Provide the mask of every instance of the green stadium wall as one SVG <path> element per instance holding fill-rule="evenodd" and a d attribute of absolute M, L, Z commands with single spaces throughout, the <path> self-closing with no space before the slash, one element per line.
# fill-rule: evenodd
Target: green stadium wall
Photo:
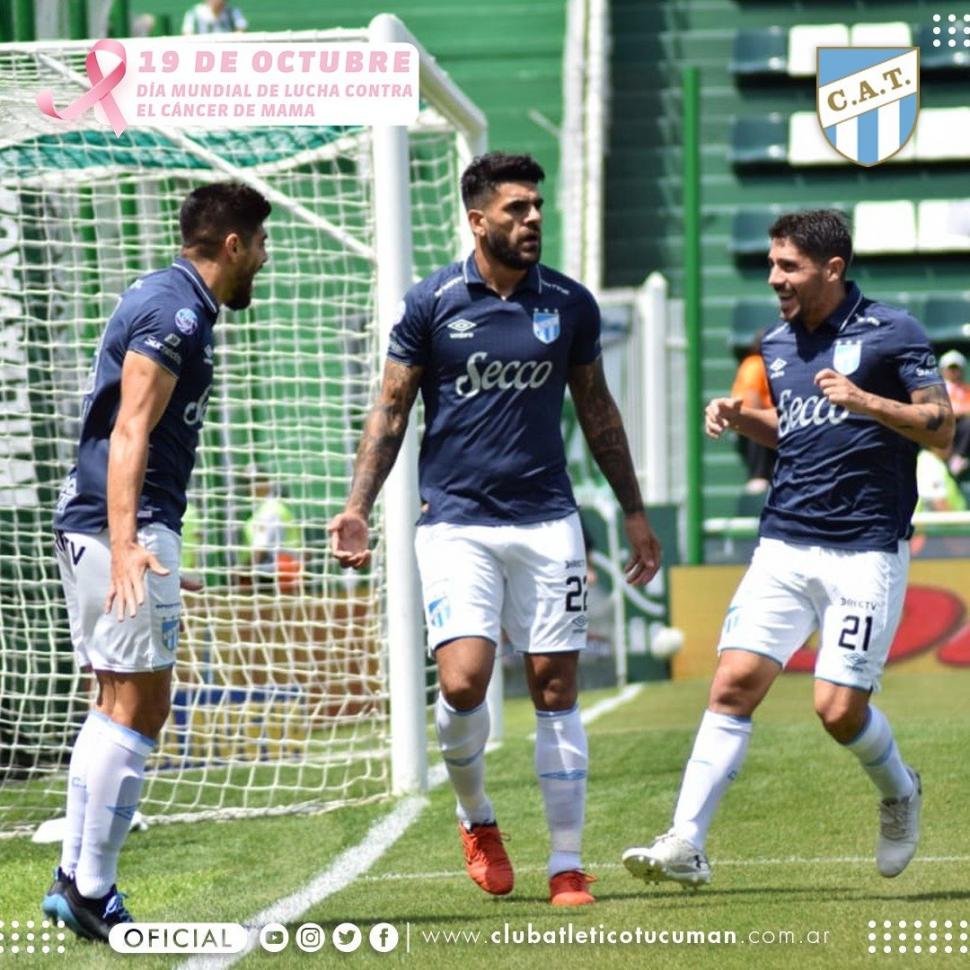
<path fill-rule="evenodd" d="M 737 299 L 770 297 L 763 261 L 738 263 L 729 252 L 732 216 L 737 207 L 777 204 L 798 208 L 871 200 L 963 198 L 967 193 L 966 166 L 910 163 L 865 169 L 854 165 L 744 171 L 733 169 L 728 154 L 732 118 L 815 109 L 814 78 L 738 83 L 728 69 L 737 29 L 792 25 L 902 21 L 914 26 L 930 24 L 933 13 L 950 9 L 918 0 L 910 3 L 859 1 L 849 4 L 818 0 L 783 3 L 749 0 L 612 0 L 612 119 L 606 164 L 605 279 L 607 287 L 640 285 L 650 271 L 659 270 L 670 279 L 672 297 L 683 297 L 681 70 L 690 64 L 700 69 L 702 126 L 703 393 L 705 400 L 730 390 L 736 364 L 729 342 L 732 306 Z M 850 274 L 870 296 L 888 297 L 905 291 L 919 297 L 967 289 L 967 259 L 920 255 L 859 258 Z M 745 472 L 732 443 L 703 441 L 704 517 L 737 514 Z M 967 75 L 933 75 L 922 72 L 921 108 L 967 105 Z"/>
<path fill-rule="evenodd" d="M 561 218 L 556 208 L 559 162 L 558 138 L 530 117 L 530 112 L 536 112 L 558 129 L 562 116 L 562 65 L 565 28 L 565 1 L 557 0 L 491 0 L 487 3 L 456 3 L 451 0 L 396 0 L 392 3 L 356 2 L 307 3 L 302 0 L 250 0 L 236 4 L 248 19 L 251 31 L 275 31 L 365 27 L 377 13 L 393 12 L 488 117 L 490 148 L 534 154 L 548 173 L 543 191 L 548 201 L 545 216 L 544 260 L 555 267 L 561 264 Z M 175 32 L 180 31 L 183 14 L 192 5 L 186 0 L 131 0 L 132 18 L 145 13 L 168 16 Z"/>

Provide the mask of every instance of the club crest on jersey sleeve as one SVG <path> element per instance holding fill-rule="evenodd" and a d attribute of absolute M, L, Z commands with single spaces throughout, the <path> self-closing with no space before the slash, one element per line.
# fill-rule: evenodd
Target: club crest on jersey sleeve
<path fill-rule="evenodd" d="M 176 312 L 175 317 L 175 322 L 179 331 L 187 336 L 193 334 L 197 328 L 198 320 L 196 313 L 191 308 L 183 307 Z"/>
<path fill-rule="evenodd" d="M 856 371 L 860 364 L 862 344 L 861 339 L 846 339 L 835 342 L 833 353 L 833 367 L 839 373 L 846 376 Z"/>
<path fill-rule="evenodd" d="M 549 311 L 533 310 L 533 331 L 536 337 L 544 344 L 552 344 L 559 336 L 561 332 L 559 311 Z"/>

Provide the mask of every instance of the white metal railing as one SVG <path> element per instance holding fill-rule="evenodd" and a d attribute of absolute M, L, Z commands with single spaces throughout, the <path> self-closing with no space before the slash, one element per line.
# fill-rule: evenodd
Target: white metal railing
<path fill-rule="evenodd" d="M 739 516 L 735 517 L 713 517 L 704 520 L 704 535 L 715 536 L 723 535 L 739 538 L 756 536 L 760 519 L 755 516 Z M 946 527 L 964 527 L 970 530 L 970 511 L 950 511 L 946 512 L 920 512 L 913 515 L 912 522 L 914 527 L 937 530 Z"/>

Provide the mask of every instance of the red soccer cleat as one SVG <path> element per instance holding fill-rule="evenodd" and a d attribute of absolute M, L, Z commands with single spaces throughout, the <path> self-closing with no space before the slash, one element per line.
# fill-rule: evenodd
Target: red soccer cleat
<path fill-rule="evenodd" d="M 505 895 L 512 891 L 514 881 L 512 866 L 503 845 L 503 837 L 496 824 L 476 824 L 469 829 L 459 821 L 459 829 L 464 851 L 466 869 L 470 877 L 485 891 L 494 895 Z"/>
<path fill-rule="evenodd" d="M 592 904 L 596 901 L 587 888 L 597 878 L 580 870 L 568 870 L 552 876 L 549 881 L 550 891 L 550 903 L 554 906 L 575 906 Z"/>

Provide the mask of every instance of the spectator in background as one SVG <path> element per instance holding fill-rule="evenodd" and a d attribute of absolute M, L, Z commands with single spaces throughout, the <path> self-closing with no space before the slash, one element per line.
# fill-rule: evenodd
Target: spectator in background
<path fill-rule="evenodd" d="M 182 35 L 239 32 L 247 30 L 248 22 L 239 8 L 222 0 L 206 0 L 196 4 L 185 13 L 182 26 Z"/>
<path fill-rule="evenodd" d="M 201 563 L 201 523 L 198 511 L 194 503 L 190 499 L 186 504 L 182 522 L 182 540 L 180 566 L 182 572 L 195 573 L 199 571 Z"/>
<path fill-rule="evenodd" d="M 962 478 L 970 467 L 970 387 L 964 382 L 964 372 L 966 365 L 966 358 L 959 351 L 952 349 L 943 354 L 939 363 L 956 421 L 956 426 L 952 450 L 948 460 L 948 465 L 951 473 L 957 479 Z"/>
<path fill-rule="evenodd" d="M 761 410 L 773 408 L 766 370 L 761 353 L 761 342 L 764 331 L 758 331 L 740 362 L 731 390 L 731 397 L 739 399 L 743 407 Z M 745 491 L 750 494 L 762 493 L 768 489 L 775 460 L 776 451 L 739 434 L 736 441 L 738 451 L 745 463 L 748 475 Z"/>
<path fill-rule="evenodd" d="M 948 452 L 943 449 L 923 448 L 918 454 L 916 466 L 916 479 L 918 498 L 915 513 L 927 512 L 966 511 L 967 503 L 956 480 L 951 473 L 946 460 Z M 961 537 L 954 543 L 945 536 L 941 539 L 937 537 L 931 540 L 931 547 L 927 549 L 927 536 L 924 530 L 917 528 L 910 542 L 912 554 L 938 555 L 945 553 L 962 555 L 966 553 L 965 539 Z"/>
<path fill-rule="evenodd" d="M 253 513 L 244 525 L 241 563 L 251 569 L 252 584 L 262 587 L 276 584 L 282 592 L 295 593 L 299 591 L 302 567 L 300 527 L 295 515 L 284 499 L 281 488 L 265 472 L 252 467 L 247 473 L 250 483 L 253 502 Z"/>

